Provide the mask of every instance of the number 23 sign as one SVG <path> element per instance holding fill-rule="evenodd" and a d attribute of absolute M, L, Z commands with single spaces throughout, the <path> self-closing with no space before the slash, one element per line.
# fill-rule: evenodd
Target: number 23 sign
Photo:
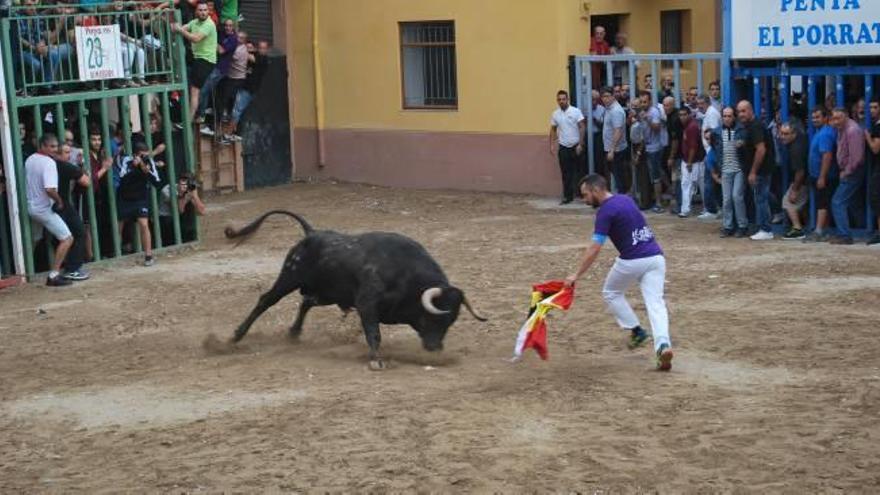
<path fill-rule="evenodd" d="M 75 27 L 77 50 L 77 57 L 80 80 L 86 81 L 125 78 L 122 60 L 122 44 L 118 25 L 108 25 L 104 26 Z"/>

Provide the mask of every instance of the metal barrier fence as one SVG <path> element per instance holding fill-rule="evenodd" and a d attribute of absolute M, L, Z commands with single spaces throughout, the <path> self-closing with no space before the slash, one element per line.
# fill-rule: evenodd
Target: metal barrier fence
<path fill-rule="evenodd" d="M 123 6 L 118 10 L 97 10 L 80 14 L 41 14 L 34 6 L 14 7 L 9 18 L 0 21 L 0 41 L 2 45 L 2 65 L 11 134 L 9 138 L 15 182 L 7 184 L 18 210 L 17 226 L 20 230 L 25 273 L 31 277 L 35 272 L 34 238 L 27 206 L 24 143 L 18 131 L 21 118 L 31 114 L 36 137 L 47 131 L 43 124 L 52 125 L 61 143 L 67 129 L 77 135 L 83 150 L 83 170 L 89 175 L 94 168 L 89 148 L 90 122 L 100 130 L 101 142 L 100 161 L 110 156 L 111 130 L 111 106 L 118 116 L 122 139 L 119 153 L 132 154 L 132 115 L 139 115 L 146 145 L 153 150 L 150 116 L 152 99 L 157 98 L 162 141 L 164 140 L 168 183 L 172 185 L 170 204 L 174 244 L 182 243 L 180 217 L 174 189 L 178 175 L 175 165 L 182 153 L 186 170 L 193 173 L 195 161 L 183 39 L 170 34 L 170 21 L 180 22 L 180 13 L 175 10 L 156 11 L 144 8 L 143 2 L 113 2 L 114 6 Z M 59 33 L 71 25 L 80 26 L 93 16 L 97 27 L 123 18 L 120 30 L 136 35 L 121 39 L 120 49 L 132 53 L 126 43 L 132 43 L 135 48 L 154 52 L 145 61 L 145 70 L 126 73 L 146 79 L 143 84 L 107 84 L 106 80 L 97 81 L 94 85 L 84 85 L 79 78 L 79 63 L 97 63 L 94 57 L 108 56 L 108 48 L 91 46 L 81 42 L 78 46 L 105 52 L 88 54 L 79 49 L 44 46 L 27 61 L 21 50 L 29 48 L 21 30 L 43 26 L 54 27 Z M 94 261 L 122 255 L 121 234 L 117 226 L 117 208 L 112 166 L 102 182 L 93 179 L 93 185 L 84 192 L 83 216 L 94 245 Z M 180 94 L 182 149 L 176 149 L 170 101 L 174 92 Z M 159 215 L 157 191 L 151 187 L 151 214 L 153 239 L 156 249 L 163 246 Z M 11 273 L 6 250 L 10 243 L 0 223 L 0 254 L 3 273 Z M 96 209 L 96 194 L 107 199 L 103 209 Z M 133 23 L 137 19 L 151 20 L 151 34 L 144 25 Z M 53 114 L 52 123 L 45 122 L 45 109 Z M 135 234 L 135 251 L 140 251 L 139 235 Z M 68 114 L 75 127 L 65 129 Z M 0 217 L 7 218 L 8 212 L 0 206 Z M 64 94 L 46 88 L 64 89 Z M 56 37 L 59 43 L 72 40 Z M 52 73 L 51 81 L 46 80 L 47 73 Z M 50 264 L 52 252 L 47 248 Z M 33 65 L 34 70 L 27 69 L 27 64 Z M 76 51 L 75 57 L 66 50 Z M 197 222 L 191 228 L 198 231 Z"/>
<path fill-rule="evenodd" d="M 16 76 L 14 86 L 19 95 L 32 95 L 47 91 L 59 91 L 62 87 L 80 83 L 80 68 L 100 69 L 112 62 L 112 47 L 103 46 L 102 38 L 88 36 L 84 28 L 111 25 L 119 26 L 119 47 L 126 76 L 108 86 L 132 85 L 143 83 L 150 79 L 163 79 L 170 82 L 173 72 L 173 51 L 171 29 L 174 11 L 166 9 L 147 9 L 143 2 L 113 2 L 106 6 L 69 7 L 65 5 L 30 5 L 14 7 L 10 10 L 8 44 L 10 64 Z M 76 50 L 78 30 L 86 39 L 79 44 L 84 50 Z M 96 83 L 94 89 L 106 89 L 108 84 L 103 80 Z"/>
<path fill-rule="evenodd" d="M 825 100 L 819 101 L 819 90 L 825 85 L 825 93 L 834 97 L 835 105 L 850 110 L 845 102 L 853 99 L 852 91 L 848 90 L 846 82 L 860 82 L 864 89 L 860 96 L 865 101 L 865 115 L 859 125 L 870 130 L 872 123 L 868 105 L 875 96 L 875 80 L 880 77 L 880 66 L 790 66 L 786 62 L 766 67 L 734 67 L 731 76 L 735 79 L 748 81 L 750 88 L 735 95 L 752 102 L 756 115 L 764 115 L 769 119 L 773 118 L 772 112 L 778 107 L 781 122 L 790 122 L 792 118 L 791 98 L 780 95 L 791 95 L 792 83 L 797 82 L 802 91 L 806 91 L 804 103 L 805 117 L 804 126 L 811 140 L 816 130 L 808 120 L 814 110 L 825 105 Z M 865 174 L 863 189 L 864 199 L 864 229 L 850 229 L 857 233 L 871 233 L 875 228 L 875 213 L 871 209 L 869 180 L 873 171 L 870 156 L 870 151 L 866 149 L 864 168 Z M 810 192 L 809 225 L 814 229 L 816 220 L 815 192 L 811 187 Z M 783 168 L 782 184 L 784 193 L 788 188 L 791 179 L 788 169 Z M 774 104 L 774 95 L 778 91 L 778 105 Z M 852 81 L 853 77 L 862 81 Z"/>
<path fill-rule="evenodd" d="M 683 75 L 690 79 L 701 95 L 709 82 L 715 80 L 726 81 L 729 67 L 724 61 L 723 53 L 694 53 L 692 54 L 644 54 L 597 56 L 574 56 L 575 100 L 588 122 L 588 130 L 593 123 L 593 109 L 591 91 L 600 86 L 629 85 L 630 100 L 634 100 L 640 88 L 644 89 L 644 84 L 640 84 L 639 71 L 644 75 L 651 75 L 653 98 L 653 102 L 660 102 L 664 90 L 660 75 L 672 77 L 672 91 L 678 109 L 682 103 L 682 87 Z M 587 151 L 590 174 L 596 171 L 595 155 L 596 145 L 601 147 L 601 143 L 596 143 L 592 132 L 587 132 Z M 630 159 L 634 193 L 639 194 L 638 186 L 636 164 Z M 594 72 L 598 74 L 602 69 L 606 73 L 605 79 L 597 81 Z M 649 70 L 641 70 L 642 62 L 649 64 Z"/>

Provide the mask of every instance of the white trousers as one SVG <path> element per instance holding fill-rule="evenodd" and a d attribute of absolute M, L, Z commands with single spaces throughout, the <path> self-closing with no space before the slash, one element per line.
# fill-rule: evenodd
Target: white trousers
<path fill-rule="evenodd" d="M 607 276 L 603 290 L 603 296 L 609 309 L 616 319 L 619 326 L 628 331 L 640 326 L 639 320 L 626 299 L 625 294 L 629 287 L 635 283 L 639 283 L 647 310 L 653 336 L 655 352 L 663 344 L 670 345 L 668 313 L 664 298 L 664 292 L 666 265 L 665 257 L 661 255 L 651 257 L 632 260 L 617 259 Z"/>
<path fill-rule="evenodd" d="M 682 198 L 681 213 L 686 215 L 690 213 L 693 194 L 695 190 L 694 187 L 698 187 L 705 198 L 704 183 L 704 164 L 701 162 L 694 162 L 692 165 L 692 171 L 688 171 L 686 161 L 681 161 L 681 176 Z"/>

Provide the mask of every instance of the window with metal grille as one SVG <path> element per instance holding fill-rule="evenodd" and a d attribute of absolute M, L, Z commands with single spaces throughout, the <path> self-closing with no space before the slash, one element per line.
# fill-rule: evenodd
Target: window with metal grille
<path fill-rule="evenodd" d="M 683 28 L 684 10 L 675 10 L 671 11 L 661 11 L 661 53 L 666 54 L 676 54 L 683 53 Z M 672 67 L 673 63 L 670 61 L 663 61 L 663 67 Z"/>
<path fill-rule="evenodd" d="M 440 21 L 438 22 L 410 22 L 400 23 L 401 61 L 403 92 L 403 107 L 407 109 L 414 108 L 440 108 L 453 109 L 457 108 L 457 81 L 454 21 Z"/>

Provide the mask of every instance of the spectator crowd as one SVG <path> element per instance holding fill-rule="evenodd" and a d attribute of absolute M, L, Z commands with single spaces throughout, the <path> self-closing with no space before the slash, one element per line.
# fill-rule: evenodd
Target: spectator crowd
<path fill-rule="evenodd" d="M 657 91 L 651 74 L 644 77 L 642 87 L 631 91 L 627 63 L 612 65 L 613 86 L 598 87 L 581 107 L 592 106 L 592 119 L 589 123 L 581 110 L 571 105 L 566 90 L 557 93 L 557 108 L 551 117 L 550 150 L 558 159 L 562 175 L 562 205 L 573 201 L 579 178 L 588 173 L 587 132 L 592 134 L 595 170 L 616 186 L 616 193 L 637 195 L 637 202 L 656 213 L 669 212 L 684 219 L 696 214 L 697 197 L 701 208 L 696 218 L 706 221 L 721 221 L 720 236 L 762 241 L 777 238 L 773 231 L 781 229 L 781 239 L 849 245 L 854 243 L 853 224 L 875 232 L 867 241 L 868 245 L 880 244 L 880 98 L 866 104 L 862 98 L 852 98 L 849 108 L 836 104 L 833 93 L 820 105 L 808 110 L 800 95 L 791 96 L 789 119 L 783 123 L 780 100 L 789 95 L 771 94 L 771 111 L 757 115 L 750 101 L 740 101 L 733 107 L 722 107 L 720 81 L 711 82 L 705 95 L 692 86 L 680 96 L 681 105 L 677 109 L 673 77 L 665 75 Z M 624 33 L 617 34 L 614 48 L 604 42 L 605 29 L 598 25 L 591 41 L 592 55 L 632 54 Z M 592 63 L 593 81 L 606 81 L 605 64 Z M 811 198 L 815 211 L 815 227 L 808 232 Z M 868 206 L 875 216 L 865 225 Z"/>
<path fill-rule="evenodd" d="M 173 214 L 178 211 L 182 243 L 196 239 L 194 217 L 206 211 L 195 176 L 185 171 L 182 148 L 177 148 L 176 179 L 169 176 L 159 98 L 147 94 L 149 128 L 131 133 L 132 122 L 109 121 L 109 129 L 102 129 L 95 100 L 89 101 L 87 115 L 79 115 L 75 103 L 62 105 L 63 115 L 56 115 L 45 105 L 39 113 L 28 107 L 19 109 L 19 136 L 24 166 L 28 207 L 35 244 L 34 257 L 37 271 L 49 270 L 48 286 L 60 286 L 90 278 L 84 264 L 100 256 L 114 256 L 116 235 L 121 241 L 123 254 L 134 252 L 137 241 L 143 245 L 144 266 L 155 264 L 153 231 L 160 230 L 163 245 L 173 244 L 175 236 Z M 112 82 L 112 88 L 139 87 L 170 82 L 158 67 L 156 52 L 165 44 L 182 42 L 185 47 L 192 113 L 203 134 L 218 135 L 221 143 L 228 144 L 241 139 L 237 133 L 242 116 L 259 89 L 268 68 L 269 42 L 250 43 L 247 33 L 239 27 L 238 0 L 213 1 L 188 0 L 129 2 L 101 0 L 55 1 L 23 0 L 0 5 L 0 16 L 10 16 L 16 97 L 98 89 L 95 85 L 78 81 L 74 26 L 119 24 L 125 79 Z M 169 114 L 175 123 L 172 135 L 181 141 L 182 121 L 180 95 L 171 93 Z M 152 225 L 151 189 L 157 192 L 159 225 Z M 88 141 L 79 143 L 77 129 L 88 128 Z M 172 23 L 172 9 L 180 9 L 182 24 Z M 179 35 L 168 41 L 162 31 L 167 27 Z M 64 129 L 63 136 L 37 130 Z M 89 210 L 89 197 L 94 199 L 94 219 Z M 0 189 L 6 182 L 0 171 Z"/>

